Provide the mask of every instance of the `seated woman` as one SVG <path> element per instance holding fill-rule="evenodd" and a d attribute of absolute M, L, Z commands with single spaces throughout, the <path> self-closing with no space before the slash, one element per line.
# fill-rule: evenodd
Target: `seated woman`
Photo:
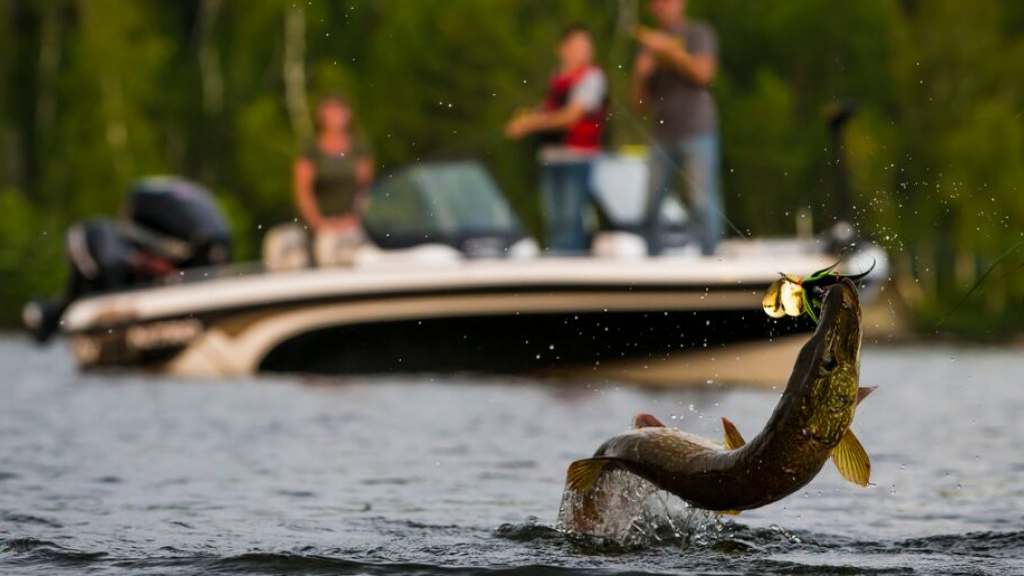
<path fill-rule="evenodd" d="M 348 263 L 355 248 L 366 241 L 360 221 L 374 173 L 372 156 L 366 146 L 352 132 L 352 110 L 345 100 L 336 95 L 320 99 L 315 112 L 317 134 L 315 140 L 310 142 L 295 161 L 293 186 L 296 202 L 301 216 L 313 232 L 315 245 L 314 252 L 318 265 L 328 265 Z"/>

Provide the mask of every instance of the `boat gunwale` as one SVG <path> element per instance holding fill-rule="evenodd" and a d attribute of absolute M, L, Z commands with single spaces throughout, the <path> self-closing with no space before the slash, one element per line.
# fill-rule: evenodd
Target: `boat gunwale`
<path fill-rule="evenodd" d="M 366 300 L 483 294 L 591 293 L 600 292 L 690 293 L 699 292 L 716 293 L 757 291 L 777 276 L 773 266 L 752 262 L 743 257 L 709 261 L 677 258 L 655 258 L 639 260 L 615 260 L 581 257 L 519 261 L 468 261 L 437 265 L 420 263 L 416 266 L 390 266 L 303 270 L 221 277 L 205 281 L 155 285 L 86 297 L 72 305 L 65 317 L 64 331 L 71 334 L 88 332 L 128 324 L 190 317 L 221 316 L 250 310 Z M 799 259 L 810 265 L 826 261 L 826 256 L 820 254 L 787 254 L 787 260 Z"/>

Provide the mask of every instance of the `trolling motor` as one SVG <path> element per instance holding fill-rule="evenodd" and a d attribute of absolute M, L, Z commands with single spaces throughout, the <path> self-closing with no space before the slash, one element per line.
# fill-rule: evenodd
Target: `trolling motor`
<path fill-rule="evenodd" d="M 46 342 L 59 328 L 62 315 L 75 300 L 88 295 L 162 280 L 183 269 L 224 264 L 230 260 L 231 240 L 227 221 L 215 204 L 209 191 L 199 184 L 177 177 L 149 177 L 137 181 L 130 189 L 122 220 L 92 219 L 73 224 L 68 230 L 66 240 L 69 265 L 69 278 L 63 295 L 53 300 L 32 300 L 23 311 L 24 324 L 39 343 Z"/>
<path fill-rule="evenodd" d="M 845 144 L 845 131 L 849 121 L 855 116 L 860 106 L 854 99 L 845 99 L 831 106 L 827 112 L 827 117 L 830 141 L 830 161 L 832 168 L 833 192 L 833 210 L 839 220 L 826 232 L 828 243 L 826 247 L 831 253 L 838 253 L 855 242 L 857 237 L 857 232 L 852 223 L 854 219 L 849 169 L 848 171 Z"/>

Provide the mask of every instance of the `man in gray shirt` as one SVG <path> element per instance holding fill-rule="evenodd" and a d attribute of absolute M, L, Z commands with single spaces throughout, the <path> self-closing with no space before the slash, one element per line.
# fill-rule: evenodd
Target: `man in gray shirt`
<path fill-rule="evenodd" d="M 649 250 L 652 255 L 661 253 L 659 212 L 666 196 L 674 187 L 678 171 L 682 172 L 691 218 L 699 229 L 702 254 L 713 254 L 722 235 L 724 214 L 719 185 L 720 158 L 717 109 L 709 88 L 717 70 L 717 39 L 714 31 L 708 24 L 686 19 L 686 0 L 649 0 L 649 9 L 658 25 L 658 29 L 640 28 L 635 35 L 642 48 L 635 61 L 631 94 L 637 107 L 649 114 L 653 122 L 649 197 L 646 223 Z"/>

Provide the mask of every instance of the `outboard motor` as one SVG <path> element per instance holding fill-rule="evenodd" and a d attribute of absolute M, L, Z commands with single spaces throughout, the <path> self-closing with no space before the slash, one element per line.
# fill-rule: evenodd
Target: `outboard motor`
<path fill-rule="evenodd" d="M 176 268 L 186 268 L 219 265 L 227 262 L 230 258 L 231 238 L 227 222 L 213 201 L 210 192 L 200 185 L 182 178 L 170 177 L 151 177 L 140 180 L 132 186 L 126 210 L 130 231 L 137 240 L 164 255 L 173 261 Z"/>
<path fill-rule="evenodd" d="M 840 253 L 857 242 L 858 233 L 853 224 L 854 218 L 850 179 L 845 144 L 845 133 L 848 123 L 858 112 L 858 104 L 855 100 L 847 99 L 836 103 L 827 109 L 827 115 L 830 143 L 830 163 L 832 167 L 833 191 L 833 211 L 838 220 L 829 230 L 824 233 L 826 249 L 832 253 Z"/>
<path fill-rule="evenodd" d="M 87 295 L 161 280 L 178 271 L 190 268 L 224 264 L 230 260 L 231 243 L 228 225 L 205 188 L 193 182 L 178 177 L 152 177 L 140 180 L 132 186 L 125 211 L 126 220 L 92 219 L 71 225 L 67 235 L 67 250 L 70 267 L 68 282 L 63 296 L 55 301 L 30 301 L 23 313 L 23 321 L 38 341 L 45 342 L 56 332 L 65 310 L 77 299 Z"/>

